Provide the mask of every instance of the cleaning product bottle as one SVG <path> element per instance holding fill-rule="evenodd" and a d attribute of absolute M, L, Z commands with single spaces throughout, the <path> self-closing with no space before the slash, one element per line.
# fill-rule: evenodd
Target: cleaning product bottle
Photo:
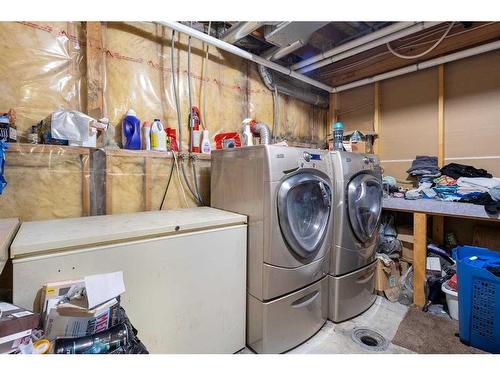
<path fill-rule="evenodd" d="M 333 143 L 333 149 L 337 151 L 342 151 L 343 149 L 343 130 L 344 126 L 343 126 L 342 122 L 336 122 L 332 127 L 334 145 Z"/>
<path fill-rule="evenodd" d="M 166 151 L 166 136 L 163 125 L 162 124 L 159 119 L 155 119 L 151 127 L 151 148 L 152 150 L 161 151 Z"/>
<path fill-rule="evenodd" d="M 192 106 L 191 111 L 190 118 L 189 118 L 191 130 L 191 152 L 196 153 L 200 153 L 200 123 L 201 123 L 199 110 L 196 106 Z"/>
<path fill-rule="evenodd" d="M 252 133 L 250 129 L 250 125 L 246 124 L 248 125 L 245 125 L 244 131 L 242 135 L 243 141 L 243 146 L 253 146 L 253 137 Z"/>
<path fill-rule="evenodd" d="M 130 109 L 127 113 L 123 121 L 122 126 L 122 132 L 123 148 L 128 149 L 137 150 L 141 150 L 141 137 L 140 120 L 138 119 L 134 110 Z"/>
<path fill-rule="evenodd" d="M 201 144 L 201 152 L 204 154 L 210 154 L 211 152 L 211 146 L 209 138 L 209 132 L 206 128 L 204 131 L 203 129 L 203 136 Z"/>
<path fill-rule="evenodd" d="M 143 124 L 143 129 L 142 127 L 143 133 L 143 137 L 144 149 L 147 150 L 151 150 L 151 126 L 150 122 L 146 121 Z"/>
<path fill-rule="evenodd" d="M 178 145 L 176 137 L 176 129 L 174 128 L 167 127 L 166 130 L 166 132 L 168 140 L 169 151 L 175 151 L 175 152 L 179 151 Z"/>

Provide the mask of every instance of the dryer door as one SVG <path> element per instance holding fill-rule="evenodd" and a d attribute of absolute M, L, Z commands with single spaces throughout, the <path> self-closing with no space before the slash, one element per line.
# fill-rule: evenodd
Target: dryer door
<path fill-rule="evenodd" d="M 277 204 L 279 221 L 281 232 L 290 250 L 296 255 L 304 259 L 314 257 L 324 243 L 329 225 L 331 201 L 332 197 L 330 183 L 324 178 L 313 172 L 302 172 L 291 176 L 282 182 L 278 190 Z"/>
<path fill-rule="evenodd" d="M 361 173 L 354 177 L 349 183 L 347 189 L 347 208 L 350 223 L 354 233 L 358 240 L 363 243 L 367 243 L 374 239 L 378 229 L 381 215 L 383 190 L 380 181 L 373 175 L 366 173 Z"/>

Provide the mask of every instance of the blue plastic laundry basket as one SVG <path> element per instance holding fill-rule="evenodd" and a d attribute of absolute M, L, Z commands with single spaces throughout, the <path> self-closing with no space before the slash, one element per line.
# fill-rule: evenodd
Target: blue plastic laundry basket
<path fill-rule="evenodd" d="M 500 278 L 486 269 L 487 266 L 500 267 L 500 252 L 496 252 L 483 248 L 468 246 L 461 246 L 453 249 L 453 257 L 457 261 L 459 312 L 459 332 L 461 341 L 467 344 L 492 353 L 500 353 Z"/>

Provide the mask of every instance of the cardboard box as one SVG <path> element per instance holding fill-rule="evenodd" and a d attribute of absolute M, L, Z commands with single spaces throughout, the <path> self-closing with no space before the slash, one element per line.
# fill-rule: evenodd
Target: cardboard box
<path fill-rule="evenodd" d="M 375 290 L 379 292 L 384 292 L 388 300 L 392 302 L 397 301 L 399 294 L 399 283 L 401 275 L 398 263 L 392 260 L 386 264 L 380 257 L 377 261 L 376 273 Z"/>
<path fill-rule="evenodd" d="M 45 336 L 50 340 L 60 337 L 79 337 L 86 336 L 101 332 L 110 328 L 119 323 L 119 301 L 115 298 L 91 310 L 84 310 L 68 306 L 60 305 L 63 307 L 51 308 L 47 316 L 44 329 Z"/>
<path fill-rule="evenodd" d="M 50 340 L 60 337 L 78 337 L 85 336 L 100 332 L 109 328 L 118 322 L 119 314 L 119 296 L 125 292 L 122 272 L 111 273 L 88 276 L 83 279 L 48 283 L 43 287 L 43 310 L 45 314 L 44 323 L 45 336 Z"/>
<path fill-rule="evenodd" d="M 39 324 L 39 315 L 30 311 L 9 303 L 0 302 L 0 308 L 2 311 L 2 315 L 0 318 L 0 354 L 9 353 L 15 350 L 19 345 L 30 337 L 33 329 L 37 328 Z"/>
<path fill-rule="evenodd" d="M 402 254 L 401 259 L 406 261 L 410 263 L 413 263 L 413 244 L 408 242 L 402 241 L 401 240 L 402 248 Z"/>

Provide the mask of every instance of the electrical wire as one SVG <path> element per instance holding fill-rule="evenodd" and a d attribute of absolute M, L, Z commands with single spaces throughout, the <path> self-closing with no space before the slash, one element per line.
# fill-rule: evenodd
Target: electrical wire
<path fill-rule="evenodd" d="M 177 158 L 175 152 L 173 152 L 174 163 L 176 167 L 178 181 L 184 200 L 187 209 L 189 206 L 185 192 L 180 176 L 179 167 L 177 160 Z"/>
<path fill-rule="evenodd" d="M 162 210 L 170 184 L 174 169 L 175 165 L 175 163 L 173 160 L 172 162 L 166 187 L 160 206 L 160 210 Z M 173 152 L 172 152 L 173 154 L 175 153 Z"/>
<path fill-rule="evenodd" d="M 324 74 L 319 76 L 323 78 L 333 74 L 337 74 L 343 71 L 349 70 L 356 67 L 368 64 L 370 61 L 391 53 L 389 51 L 385 51 L 366 58 L 361 61 L 357 61 L 340 67 L 334 70 L 328 71 Z M 418 41 L 426 38 L 429 36 L 438 32 L 444 31 L 444 27 L 443 29 L 435 30 L 425 36 L 419 35 L 416 39 L 409 43 L 406 43 L 397 48 L 402 49 L 413 48 L 425 45 L 432 43 L 436 41 L 436 39 L 420 43 L 414 44 Z M 490 25 L 496 22 L 490 22 L 468 29 L 454 33 L 451 35 L 447 35 L 445 39 L 452 38 Z"/>
<path fill-rule="evenodd" d="M 451 22 L 451 23 L 448 28 L 438 40 L 429 48 L 425 51 L 419 54 L 410 56 L 408 55 L 404 55 L 400 54 L 397 52 L 391 47 L 389 41 L 386 45 L 389 51 L 394 55 L 400 58 L 405 59 L 414 59 L 422 57 L 426 55 L 436 48 L 446 37 L 448 35 L 455 23 L 456 22 Z"/>

